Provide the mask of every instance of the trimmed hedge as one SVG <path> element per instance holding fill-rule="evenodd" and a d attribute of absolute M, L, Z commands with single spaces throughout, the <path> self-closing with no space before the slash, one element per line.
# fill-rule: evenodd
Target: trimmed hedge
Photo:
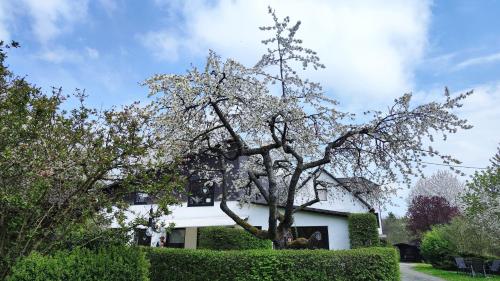
<path fill-rule="evenodd" d="M 71 251 L 62 251 L 50 256 L 44 256 L 38 253 L 33 253 L 20 261 L 15 265 L 7 281 L 42 281 L 49 280 L 53 281 L 72 280 L 86 281 L 89 280 L 104 280 L 113 281 L 118 280 L 147 281 L 149 272 L 149 262 L 146 260 L 144 252 L 137 248 L 123 247 L 111 247 L 94 251 L 87 249 L 78 248 Z"/>
<path fill-rule="evenodd" d="M 220 281 L 248 281 L 252 280 L 259 281 L 307 281 L 311 280 L 320 281 L 348 280 L 355 281 L 361 280 L 366 281 L 399 281 L 398 253 L 392 248 L 375 248 L 337 251 L 319 250 L 262 250 L 228 251 L 195 250 L 181 249 L 151 248 L 144 248 L 151 263 L 150 276 L 151 281 L 166 281 L 170 280 L 199 281 L 211 280 Z"/>
<path fill-rule="evenodd" d="M 379 239 L 377 218 L 374 214 L 370 213 L 356 213 L 349 215 L 348 219 L 349 229 L 349 235 L 351 247 L 353 249 L 367 247 L 375 247 L 379 246 Z"/>
<path fill-rule="evenodd" d="M 222 227 L 205 227 L 203 228 L 199 228 L 198 247 L 200 249 L 223 250 L 238 250 L 261 249 L 272 249 L 272 241 L 260 239 L 255 237 L 243 229 Z"/>

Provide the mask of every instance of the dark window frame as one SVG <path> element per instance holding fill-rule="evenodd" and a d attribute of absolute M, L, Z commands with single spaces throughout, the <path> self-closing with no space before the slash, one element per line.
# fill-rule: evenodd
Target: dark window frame
<path fill-rule="evenodd" d="M 308 238 L 316 231 L 320 231 L 322 235 L 321 245 L 321 249 L 325 249 L 329 250 L 330 245 L 329 244 L 329 237 L 328 226 L 296 226 L 292 227 L 292 234 L 294 238 L 295 239 L 299 237 Z M 308 233 L 305 235 L 303 234 Z M 301 234 L 298 233 L 301 232 Z"/>
<path fill-rule="evenodd" d="M 193 189 L 203 188 L 206 186 L 204 185 L 205 181 L 199 180 L 196 181 L 193 181 L 189 182 L 188 186 L 188 190 L 189 194 L 187 198 L 187 206 L 190 207 L 199 207 L 214 206 L 215 196 L 215 184 L 211 185 L 213 186 L 206 187 L 208 191 L 205 195 L 200 192 L 196 190 L 195 191 L 195 196 L 201 196 L 202 201 L 200 202 L 196 202 L 191 198 L 195 197 L 191 195 L 193 195 Z M 208 198 L 209 200 L 210 198 L 210 202 L 206 202 Z"/>
<path fill-rule="evenodd" d="M 321 201 L 328 201 L 328 189 L 325 187 L 323 187 L 319 188 L 319 186 L 316 190 L 318 193 L 318 199 Z M 320 194 L 320 190 L 322 192 L 324 192 L 325 198 L 321 198 Z"/>
<path fill-rule="evenodd" d="M 184 232 L 184 242 L 182 243 L 171 243 L 170 240 L 171 233 L 167 233 L 166 238 L 166 240 L 165 247 L 172 248 L 183 248 L 185 247 L 186 235 L 186 228 L 175 228 L 171 230 L 173 231 L 178 230 L 183 230 Z"/>
<path fill-rule="evenodd" d="M 150 196 L 146 193 L 144 192 L 134 192 L 134 205 L 145 205 L 149 204 L 149 200 Z M 140 194 L 144 195 L 146 196 L 141 197 Z M 139 198 L 142 198 L 140 201 Z"/>

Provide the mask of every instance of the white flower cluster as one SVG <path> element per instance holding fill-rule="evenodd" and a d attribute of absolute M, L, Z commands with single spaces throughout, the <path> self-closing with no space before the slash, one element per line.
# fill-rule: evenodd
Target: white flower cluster
<path fill-rule="evenodd" d="M 446 163 L 459 163 L 449 155 L 442 155 L 433 149 L 424 147 L 425 139 L 432 139 L 434 133 L 448 134 L 471 127 L 452 112 L 470 92 L 452 98 L 447 90 L 444 102 L 433 102 L 415 107 L 410 106 L 411 94 L 406 94 L 396 100 L 387 112 L 365 112 L 372 117 L 370 121 L 360 125 L 353 114 L 340 112 L 336 108 L 337 102 L 324 94 L 319 84 L 301 78 L 295 68 L 324 68 L 315 52 L 302 46 L 302 41 L 295 36 L 301 22 L 291 25 L 288 16 L 281 22 L 270 8 L 275 25 L 260 29 L 273 32 L 273 36 L 262 41 L 269 48 L 254 67 L 246 67 L 231 58 L 224 61 L 216 53 L 210 52 L 204 69 L 192 68 L 184 75 L 168 74 L 155 75 L 145 82 L 156 99 L 153 106 L 157 125 L 156 130 L 163 142 L 163 149 L 175 157 L 204 154 L 225 159 L 225 163 L 241 158 L 246 159 L 233 176 L 232 188 L 244 189 L 249 199 L 259 193 L 270 205 L 285 204 L 285 229 L 291 221 L 295 192 L 316 168 L 324 168 L 339 176 L 368 179 L 380 185 L 358 184 L 354 192 L 363 193 L 375 199 L 386 198 L 394 188 L 384 183 L 396 181 L 401 174 L 404 181 L 409 182 L 410 176 L 421 173 L 420 158 L 428 156 L 438 156 Z M 222 182 L 222 173 L 218 173 L 213 181 Z M 214 169 L 208 165 L 200 170 Z M 218 167 L 223 171 L 229 171 L 224 167 Z"/>

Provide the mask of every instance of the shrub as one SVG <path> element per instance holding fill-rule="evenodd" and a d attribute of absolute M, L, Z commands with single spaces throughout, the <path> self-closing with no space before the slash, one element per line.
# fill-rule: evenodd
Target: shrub
<path fill-rule="evenodd" d="M 185 249 L 147 248 L 147 255 L 151 263 L 150 277 L 152 281 L 166 281 L 173 280 L 200 281 L 204 280 L 225 281 L 231 281 L 235 280 L 246 281 L 254 280 L 291 281 L 313 280 L 317 281 L 328 280 L 350 280 L 354 281 L 361 280 L 368 281 L 399 280 L 398 256 L 394 249 L 386 248 L 375 248 L 337 251 L 319 250 L 254 250 L 232 251 L 191 250 Z"/>
<path fill-rule="evenodd" d="M 454 269 L 455 265 L 453 257 L 458 256 L 469 258 L 479 258 L 485 260 L 495 259 L 492 239 L 491 234 L 486 231 L 479 225 L 470 222 L 465 218 L 456 217 L 451 223 L 446 225 L 434 226 L 431 231 L 425 233 L 422 241 L 421 250 L 424 259 L 437 268 L 446 269 Z"/>
<path fill-rule="evenodd" d="M 121 280 L 144 281 L 148 280 L 149 264 L 143 252 L 136 248 L 118 247 L 112 247 L 108 248 L 104 248 L 94 251 L 88 249 L 78 248 L 72 251 L 61 251 L 49 256 L 44 256 L 38 253 L 33 253 L 20 261 L 14 266 L 11 275 L 6 279 L 9 281 L 33 281 L 52 280 L 56 281 L 63 280 L 77 280 L 81 281 L 92 280 Z"/>
<path fill-rule="evenodd" d="M 379 241 L 377 217 L 371 213 L 359 213 L 349 215 L 348 221 L 349 225 L 349 236 L 350 240 L 351 248 L 374 247 L 379 246 Z"/>
<path fill-rule="evenodd" d="M 434 227 L 432 230 L 425 233 L 422 241 L 421 248 L 421 253 L 425 260 L 429 263 L 434 267 L 444 269 L 451 269 L 454 267 L 453 256 L 455 254 L 456 250 L 454 246 L 451 241 L 447 238 L 443 227 Z"/>
<path fill-rule="evenodd" d="M 222 227 L 206 227 L 204 228 L 199 228 L 198 247 L 200 249 L 223 250 L 237 250 L 260 249 L 272 249 L 272 241 L 259 239 L 242 229 Z"/>
<path fill-rule="evenodd" d="M 88 224 L 83 224 L 77 226 L 62 237 L 57 245 L 59 250 L 70 250 L 76 248 L 87 248 L 93 250 L 101 248 L 127 246 L 132 239 L 128 228 L 106 228 L 101 226 Z"/>

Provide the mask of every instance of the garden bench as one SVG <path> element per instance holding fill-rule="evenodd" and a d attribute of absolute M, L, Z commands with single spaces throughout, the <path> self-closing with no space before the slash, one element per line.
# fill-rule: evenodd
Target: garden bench
<path fill-rule="evenodd" d="M 480 259 L 474 258 L 472 259 L 468 260 L 467 259 L 466 264 L 467 262 L 471 269 L 471 276 L 475 277 L 478 275 L 484 275 L 482 276 L 486 277 L 486 265 L 484 261 Z"/>
<path fill-rule="evenodd" d="M 457 273 L 464 273 L 471 274 L 472 271 L 470 266 L 467 266 L 465 261 L 464 258 L 460 257 L 455 257 L 455 262 L 457 269 Z"/>
<path fill-rule="evenodd" d="M 494 260 L 490 266 L 489 267 L 489 272 L 492 274 L 500 274 L 500 260 Z"/>

